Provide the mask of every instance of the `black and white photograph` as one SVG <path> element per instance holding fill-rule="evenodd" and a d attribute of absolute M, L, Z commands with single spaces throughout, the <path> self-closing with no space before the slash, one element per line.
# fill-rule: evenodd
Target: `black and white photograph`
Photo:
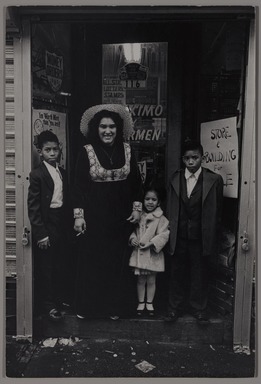
<path fill-rule="evenodd" d="M 257 89 L 259 9 L 255 3 L 214 5 L 174 2 L 138 2 L 131 4 L 98 2 L 49 4 L 7 2 L 2 11 L 4 23 L 2 40 L 3 94 L 2 164 L 3 270 L 3 379 L 66 379 L 135 379 L 224 379 L 257 380 L 257 298 L 257 151 Z"/>

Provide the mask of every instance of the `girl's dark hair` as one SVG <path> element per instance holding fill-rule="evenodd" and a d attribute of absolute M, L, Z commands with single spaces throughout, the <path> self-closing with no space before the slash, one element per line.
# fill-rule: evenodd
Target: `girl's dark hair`
<path fill-rule="evenodd" d="M 123 142 L 123 120 L 119 114 L 115 112 L 104 109 L 104 110 L 97 112 L 94 116 L 90 121 L 89 124 L 89 128 L 87 136 L 87 142 L 91 144 L 98 143 L 100 140 L 98 133 L 98 129 L 100 122 L 103 118 L 111 118 L 114 122 L 116 126 L 117 130 L 117 132 L 115 140 L 116 143 L 121 142 Z"/>
<path fill-rule="evenodd" d="M 45 130 L 38 135 L 37 140 L 37 147 L 38 149 L 42 149 L 45 143 L 48 142 L 56 142 L 59 146 L 59 141 L 57 136 L 53 132 L 49 130 Z"/>
<path fill-rule="evenodd" d="M 143 191 L 144 191 L 143 195 L 145 199 L 146 194 L 150 191 L 154 191 L 157 195 L 159 202 L 162 202 L 165 198 L 166 192 L 164 187 L 163 186 L 156 182 L 150 182 L 144 185 L 144 187 Z"/>
<path fill-rule="evenodd" d="M 188 140 L 184 142 L 182 149 L 182 156 L 184 155 L 186 151 L 191 151 L 198 150 L 200 153 L 202 157 L 204 153 L 203 147 L 199 141 L 196 141 Z"/>

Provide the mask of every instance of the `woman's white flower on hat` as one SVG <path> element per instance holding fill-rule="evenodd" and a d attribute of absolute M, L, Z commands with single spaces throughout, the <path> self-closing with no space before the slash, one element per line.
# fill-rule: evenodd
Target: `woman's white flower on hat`
<path fill-rule="evenodd" d="M 129 140 L 130 136 L 133 134 L 134 130 L 134 125 L 132 117 L 128 107 L 126 105 L 118 104 L 99 104 L 101 105 L 96 105 L 89 108 L 83 113 L 80 124 L 80 129 L 83 135 L 87 136 L 89 129 L 89 123 L 95 115 L 97 113 L 103 110 L 105 110 L 113 112 L 118 113 L 123 120 L 123 136 L 124 140 Z"/>

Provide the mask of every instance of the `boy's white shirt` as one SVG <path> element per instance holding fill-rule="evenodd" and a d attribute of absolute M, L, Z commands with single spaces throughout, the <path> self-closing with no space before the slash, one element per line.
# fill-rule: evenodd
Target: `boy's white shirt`
<path fill-rule="evenodd" d="M 202 170 L 202 167 L 200 167 L 194 174 L 190 172 L 186 167 L 185 170 L 185 177 L 187 185 L 187 197 L 190 198 L 192 192 L 197 182 L 199 177 Z M 193 175 L 194 175 L 194 177 L 190 177 Z"/>
<path fill-rule="evenodd" d="M 58 208 L 62 206 L 63 202 L 63 188 L 62 177 L 58 167 L 57 163 L 55 168 L 49 164 L 45 161 L 43 161 L 44 164 L 53 180 L 54 184 L 54 189 L 52 199 L 51 201 L 50 208 Z M 49 239 L 48 235 L 47 237 L 43 238 L 36 243 L 38 244 Z"/>
<path fill-rule="evenodd" d="M 53 180 L 54 184 L 54 189 L 52 198 L 50 206 L 50 208 L 58 208 L 62 206 L 63 202 L 63 188 L 62 177 L 57 164 L 56 163 L 56 167 L 54 167 L 46 162 L 47 161 L 43 161 L 49 173 Z"/>

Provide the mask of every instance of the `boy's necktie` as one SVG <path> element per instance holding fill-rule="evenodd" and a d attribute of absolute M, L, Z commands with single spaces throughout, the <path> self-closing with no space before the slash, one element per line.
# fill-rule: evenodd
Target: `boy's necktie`
<path fill-rule="evenodd" d="M 194 174 L 191 174 L 187 180 L 187 197 L 190 198 L 192 191 L 196 183 L 196 178 Z"/>
<path fill-rule="evenodd" d="M 62 176 L 60 171 L 58 167 L 55 168 L 57 173 L 58 174 L 60 179 L 62 180 Z"/>

